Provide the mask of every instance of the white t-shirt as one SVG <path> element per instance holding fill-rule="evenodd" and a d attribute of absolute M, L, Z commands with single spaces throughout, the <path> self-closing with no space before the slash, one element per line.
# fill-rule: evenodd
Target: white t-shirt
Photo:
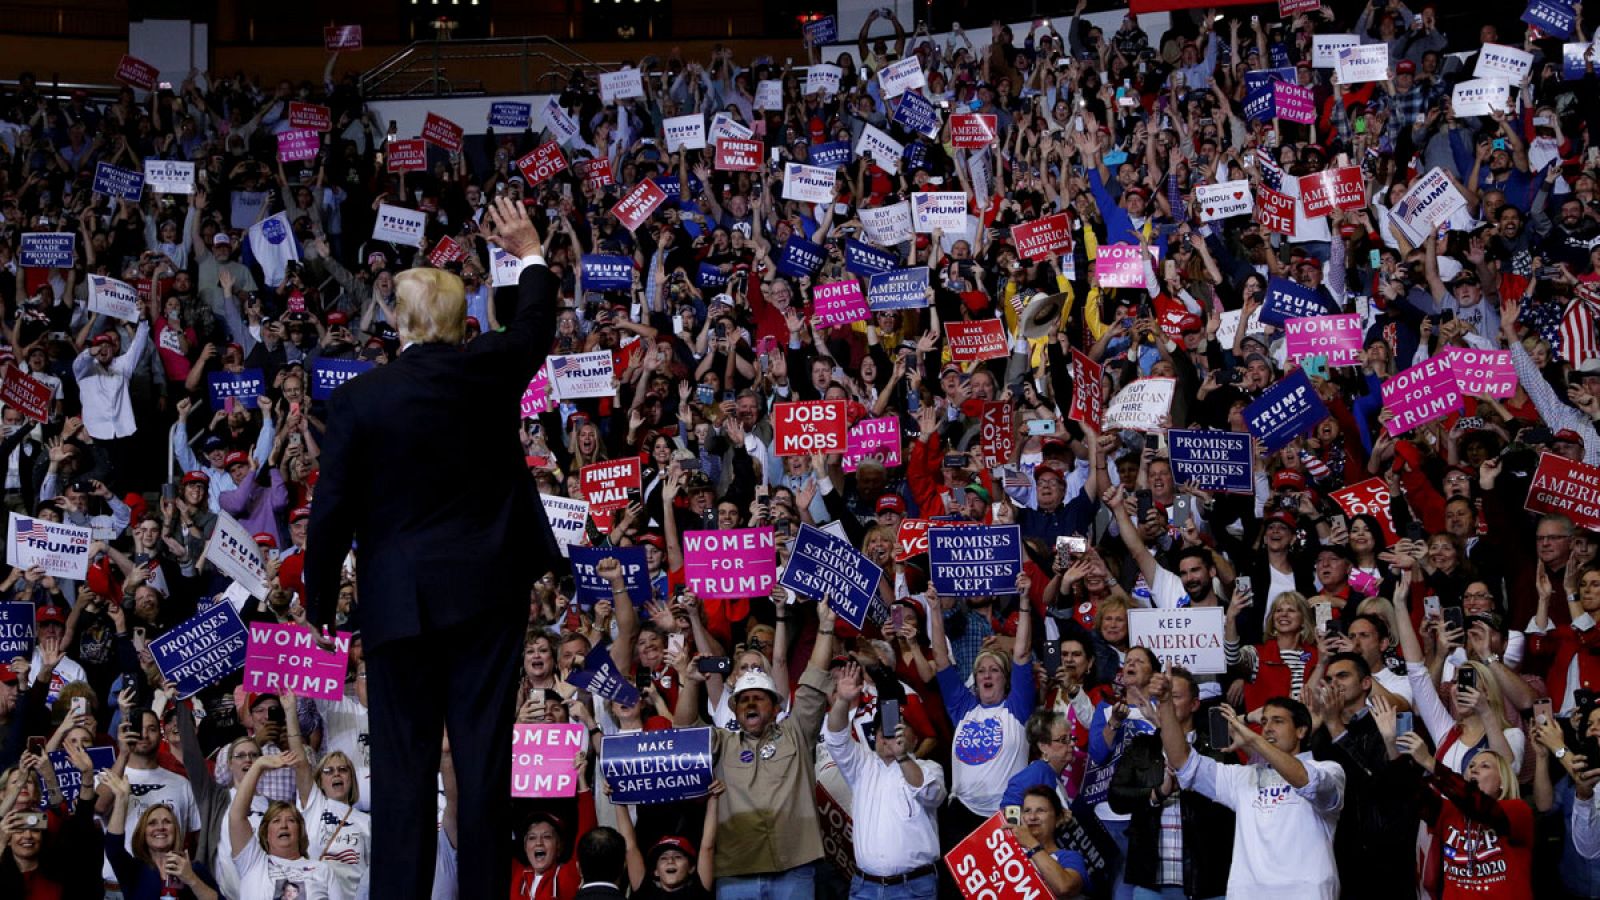
<path fill-rule="evenodd" d="M 1374 679 L 1386 690 L 1410 703 L 1414 704 L 1414 696 L 1408 678 L 1395 672 L 1390 667 L 1385 666 L 1374 672 Z"/>
<path fill-rule="evenodd" d="M 327 864 L 307 859 L 286 860 L 271 856 L 264 851 L 258 841 L 252 840 L 236 852 L 233 862 L 240 875 L 240 886 L 237 895 L 238 900 L 282 900 L 284 886 L 292 884 L 299 888 L 299 900 L 346 900 L 346 894 L 333 876 Z"/>
<path fill-rule="evenodd" d="M 219 893 L 226 897 L 238 896 L 239 877 L 232 860 L 233 852 L 231 830 L 228 819 L 222 821 L 216 849 L 216 862 L 213 866 Z M 258 793 L 252 799 L 251 807 L 247 817 L 253 835 L 258 834 L 260 824 L 271 802 Z M 237 794 L 237 787 L 230 787 L 229 792 L 229 809 Z"/>
<path fill-rule="evenodd" d="M 131 854 L 134 827 L 149 808 L 159 805 L 170 807 L 185 832 L 199 832 L 202 823 L 192 790 L 186 778 L 170 771 L 159 767 L 144 769 L 129 765 L 124 772 L 130 786 L 130 794 L 127 813 L 126 846 Z M 103 877 L 110 882 L 115 882 L 115 875 L 107 861 L 103 867 Z"/>
<path fill-rule="evenodd" d="M 302 807 L 308 841 L 308 854 L 328 864 L 347 897 L 361 896 L 370 868 L 371 823 L 369 814 L 351 808 L 348 804 L 328 798 L 320 789 L 313 789 L 310 801 Z"/>
<path fill-rule="evenodd" d="M 371 782 L 371 753 L 369 739 L 368 709 L 354 695 L 347 695 L 337 701 L 315 701 L 324 723 L 324 754 L 339 751 L 345 753 L 353 762 L 359 787 L 356 808 L 363 812 L 370 812 Z"/>

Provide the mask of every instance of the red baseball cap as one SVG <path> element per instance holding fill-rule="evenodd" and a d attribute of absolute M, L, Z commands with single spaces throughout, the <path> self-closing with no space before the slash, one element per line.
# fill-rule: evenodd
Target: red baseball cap
<path fill-rule="evenodd" d="M 196 470 L 185 474 L 181 480 L 181 484 L 185 485 L 192 484 L 198 484 L 209 485 L 209 476 L 203 471 Z"/>
<path fill-rule="evenodd" d="M 349 315 L 342 311 L 333 311 L 328 314 L 327 319 L 328 327 L 349 325 Z"/>
<path fill-rule="evenodd" d="M 905 503 L 901 496 L 894 494 L 885 494 L 877 500 L 876 508 L 876 512 L 893 511 L 901 513 L 902 515 L 906 512 Z"/>
<path fill-rule="evenodd" d="M 229 469 L 236 465 L 248 465 L 250 458 L 249 454 L 242 451 L 235 450 L 230 452 L 225 456 L 223 469 Z"/>
<path fill-rule="evenodd" d="M 36 615 L 36 624 L 52 623 L 65 626 L 67 619 L 66 611 L 61 607 L 54 604 L 48 604 L 38 608 Z"/>
<path fill-rule="evenodd" d="M 1034 467 L 1033 472 L 1035 483 L 1042 475 L 1050 475 L 1062 481 L 1064 485 L 1066 479 L 1064 473 L 1059 467 L 1049 463 L 1040 463 Z"/>
<path fill-rule="evenodd" d="M 293 510 L 289 515 L 289 522 L 294 523 L 309 518 L 311 512 L 309 506 L 301 506 Z"/>
<path fill-rule="evenodd" d="M 266 547 L 272 549 L 277 549 L 278 545 L 276 537 L 269 533 L 261 532 L 253 535 L 252 538 L 257 545 Z"/>
<path fill-rule="evenodd" d="M 1271 489 L 1276 490 L 1286 488 L 1304 489 L 1307 485 L 1306 477 L 1300 472 L 1285 470 L 1273 475 L 1271 482 Z"/>
<path fill-rule="evenodd" d="M 103 333 L 94 337 L 91 342 L 91 346 L 110 345 L 115 344 L 116 340 L 114 336 L 110 333 Z"/>
<path fill-rule="evenodd" d="M 1268 514 L 1265 518 L 1266 525 L 1277 524 L 1281 524 L 1292 530 L 1297 527 L 1297 517 L 1291 512 L 1284 510 L 1278 510 Z"/>

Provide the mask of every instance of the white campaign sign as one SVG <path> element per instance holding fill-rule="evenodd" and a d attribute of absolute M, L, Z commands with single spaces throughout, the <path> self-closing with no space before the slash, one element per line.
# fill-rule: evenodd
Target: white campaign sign
<path fill-rule="evenodd" d="M 555 136 L 558 143 L 563 145 L 579 135 L 580 131 L 578 123 L 565 110 L 560 104 L 557 96 L 551 96 L 540 112 L 545 125 Z"/>
<path fill-rule="evenodd" d="M 621 99 L 643 96 L 642 76 L 638 69 L 629 69 L 600 74 L 600 90 L 603 103 L 609 104 Z"/>
<path fill-rule="evenodd" d="M 1238 215 L 1249 215 L 1253 210 L 1253 195 L 1248 180 L 1237 180 L 1216 184 L 1199 185 L 1195 187 L 1196 203 L 1199 207 L 1199 216 L 1204 221 L 1216 221 Z"/>
<path fill-rule="evenodd" d="M 372 235 L 373 240 L 389 241 L 421 248 L 427 218 L 425 213 L 387 204 L 380 204 Z"/>
<path fill-rule="evenodd" d="M 1359 37 L 1353 34 L 1319 34 L 1313 36 L 1313 59 L 1312 63 L 1314 68 L 1334 68 L 1337 63 L 1339 51 L 1360 46 Z"/>
<path fill-rule="evenodd" d="M 1339 50 L 1336 56 L 1336 77 L 1338 82 L 1345 85 L 1388 80 L 1389 74 L 1388 45 L 1381 43 L 1358 46 Z"/>
<path fill-rule="evenodd" d="M 54 523 L 41 519 L 20 516 L 11 511 L 8 523 L 8 561 L 20 571 L 39 566 L 51 577 L 81 580 L 86 578 L 89 565 L 89 547 L 93 540 L 92 528 Z"/>
<path fill-rule="evenodd" d="M 842 69 L 834 64 L 819 63 L 809 67 L 806 76 L 804 91 L 808 95 L 820 92 L 829 95 L 838 95 L 842 79 Z"/>
<path fill-rule="evenodd" d="M 1149 377 L 1140 379 L 1129 384 L 1116 394 L 1106 408 L 1104 415 L 1104 429 L 1126 429 L 1148 432 L 1161 431 L 1164 427 L 1160 421 L 1169 414 L 1176 382 L 1174 378 Z"/>
<path fill-rule="evenodd" d="M 1509 101 L 1509 84 L 1503 80 L 1479 78 L 1459 83 L 1455 87 L 1452 98 L 1452 108 L 1456 116 L 1486 116 L 1495 111 L 1507 111 Z"/>
<path fill-rule="evenodd" d="M 1466 205 L 1465 199 L 1446 175 L 1436 166 L 1418 179 L 1391 211 L 1391 221 L 1404 232 L 1413 245 L 1422 245 L 1429 234 L 1456 211 Z"/>
<path fill-rule="evenodd" d="M 613 359 L 611 351 L 601 351 L 562 356 L 549 356 L 549 363 L 552 387 L 558 399 L 565 400 L 599 397 L 616 397 L 616 389 L 613 384 Z"/>
<path fill-rule="evenodd" d="M 1532 69 L 1533 55 L 1526 51 L 1513 47 L 1492 43 L 1481 45 L 1476 66 L 1473 73 L 1473 78 L 1496 78 L 1519 83 Z"/>
<path fill-rule="evenodd" d="M 784 165 L 783 199 L 812 203 L 833 203 L 835 196 L 837 174 L 835 170 L 790 162 Z"/>
<path fill-rule="evenodd" d="M 874 163 L 891 175 L 898 174 L 904 151 L 904 146 L 873 125 L 866 124 L 858 140 L 855 149 L 856 157 L 870 155 Z"/>
<path fill-rule="evenodd" d="M 252 536 L 238 521 L 225 512 L 219 512 L 215 527 L 204 552 L 204 560 L 245 588 L 255 597 L 265 599 L 267 592 L 267 574 L 259 549 Z"/>
<path fill-rule="evenodd" d="M 490 245 L 492 272 L 492 287 L 498 287 L 517 286 L 524 266 L 522 261 L 519 257 L 515 257 L 494 245 Z"/>
<path fill-rule="evenodd" d="M 195 177 L 195 166 L 193 162 L 170 160 L 147 159 L 144 164 L 144 173 L 145 185 L 152 193 L 165 194 L 190 194 L 194 193 Z"/>
<path fill-rule="evenodd" d="M 782 80 L 764 80 L 758 83 L 754 98 L 753 108 L 757 110 L 782 110 Z"/>
<path fill-rule="evenodd" d="M 858 215 L 868 240 L 881 246 L 892 246 L 911 240 L 913 232 L 911 211 L 909 202 L 903 201 L 891 205 L 875 208 L 865 208 L 858 210 Z"/>
<path fill-rule="evenodd" d="M 1128 609 L 1129 647 L 1146 647 L 1161 661 L 1163 672 L 1177 665 L 1197 674 L 1220 674 L 1226 671 L 1225 655 L 1223 646 L 1224 612 L 1221 607 L 1187 607 L 1172 609 Z"/>
<path fill-rule="evenodd" d="M 587 502 L 551 495 L 540 494 L 552 533 L 563 555 L 567 556 L 570 545 L 582 543 L 588 508 Z"/>
<path fill-rule="evenodd" d="M 917 56 L 911 55 L 904 59 L 884 67 L 879 71 L 879 81 L 883 97 L 887 99 L 892 99 L 909 90 L 919 89 L 926 86 L 926 79 L 921 67 L 921 61 Z"/>
<path fill-rule="evenodd" d="M 665 119 L 663 123 L 666 145 L 669 152 L 675 152 L 681 148 L 694 149 L 704 149 L 706 145 L 705 119 L 699 113 Z"/>
<path fill-rule="evenodd" d="M 936 229 L 947 234 L 964 230 L 966 226 L 967 212 L 966 194 L 962 192 L 916 192 L 911 196 L 913 228 L 919 233 L 931 233 Z"/>
<path fill-rule="evenodd" d="M 130 285 L 112 278 L 95 275 L 89 275 L 89 311 L 100 313 L 131 322 L 137 322 L 140 317 L 140 307 L 137 291 Z"/>
<path fill-rule="evenodd" d="M 726 112 L 719 112 L 714 117 L 708 139 L 713 143 L 725 137 L 730 137 L 738 139 L 750 139 L 754 133 L 751 128 L 735 120 Z"/>

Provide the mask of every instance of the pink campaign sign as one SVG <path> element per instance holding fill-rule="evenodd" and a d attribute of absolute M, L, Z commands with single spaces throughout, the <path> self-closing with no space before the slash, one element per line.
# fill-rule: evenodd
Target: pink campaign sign
<path fill-rule="evenodd" d="M 830 327 L 868 319 L 869 311 L 858 281 L 850 279 L 842 281 L 817 285 L 813 291 L 814 314 L 820 327 Z"/>
<path fill-rule="evenodd" d="M 573 797 L 577 794 L 576 757 L 583 747 L 587 732 L 584 725 L 577 723 L 558 724 L 518 724 L 514 725 L 511 796 L 527 798 Z"/>
<path fill-rule="evenodd" d="M 703 599 L 741 599 L 769 595 L 776 579 L 776 555 L 774 533 L 771 527 L 710 531 L 690 531 L 683 534 L 685 556 L 684 573 L 686 590 Z"/>
<path fill-rule="evenodd" d="M 301 697 L 335 701 L 343 698 L 351 633 L 338 632 L 332 650 L 320 649 L 310 632 L 304 626 L 288 624 L 250 623 L 243 684 L 247 691 L 258 693 L 293 690 Z"/>
<path fill-rule="evenodd" d="M 899 419 L 895 415 L 876 418 L 862 420 L 847 430 L 847 448 L 842 461 L 844 472 L 855 472 L 861 461 L 869 457 L 877 458 L 886 468 L 901 465 Z"/>
<path fill-rule="evenodd" d="M 1386 427 L 1390 434 L 1398 437 L 1418 427 L 1458 411 L 1461 407 L 1461 397 L 1448 357 L 1435 356 L 1389 379 L 1382 386 L 1383 406 L 1393 414 Z"/>
<path fill-rule="evenodd" d="M 1311 89 L 1275 80 L 1272 86 L 1274 107 L 1278 118 L 1295 123 L 1306 124 L 1314 122 L 1316 117 L 1314 97 Z"/>
<path fill-rule="evenodd" d="M 1299 360 L 1310 356 L 1325 355 L 1329 366 L 1353 366 L 1362 364 L 1363 336 L 1359 314 L 1341 314 L 1288 319 L 1286 323 L 1286 355 L 1291 360 Z"/>
<path fill-rule="evenodd" d="M 310 129 L 295 129 L 278 134 L 278 156 L 280 161 L 289 162 L 306 160 L 315 158 L 320 148 L 320 138 L 317 131 Z"/>
<path fill-rule="evenodd" d="M 1101 287 L 1120 287 L 1145 288 L 1145 274 L 1139 246 L 1127 244 L 1099 245 L 1095 265 L 1095 275 Z"/>
<path fill-rule="evenodd" d="M 1446 348 L 1446 356 L 1461 394 L 1476 396 L 1486 395 L 1499 399 L 1509 398 L 1514 395 L 1517 384 L 1517 377 L 1509 350 L 1480 350 L 1452 346 Z"/>
<path fill-rule="evenodd" d="M 548 365 L 542 366 L 526 388 L 521 400 L 521 415 L 524 419 L 536 417 L 554 408 L 554 402 L 551 395 Z"/>

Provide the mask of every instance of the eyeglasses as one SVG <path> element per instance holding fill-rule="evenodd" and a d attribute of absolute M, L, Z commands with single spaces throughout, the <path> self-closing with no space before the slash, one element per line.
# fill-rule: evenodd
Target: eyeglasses
<path fill-rule="evenodd" d="M 322 775 L 351 774 L 354 770 L 348 766 L 324 766 L 319 770 Z"/>
<path fill-rule="evenodd" d="M 1469 591 L 1462 594 L 1463 599 L 1492 599 L 1492 595 L 1486 591 Z"/>
<path fill-rule="evenodd" d="M 1570 540 L 1572 535 L 1560 534 L 1554 535 L 1536 535 L 1535 542 L 1548 542 Z"/>
<path fill-rule="evenodd" d="M 232 754 L 232 759 L 244 761 L 253 761 L 260 758 L 263 754 L 259 752 L 252 753 L 243 751 L 237 751 Z"/>

